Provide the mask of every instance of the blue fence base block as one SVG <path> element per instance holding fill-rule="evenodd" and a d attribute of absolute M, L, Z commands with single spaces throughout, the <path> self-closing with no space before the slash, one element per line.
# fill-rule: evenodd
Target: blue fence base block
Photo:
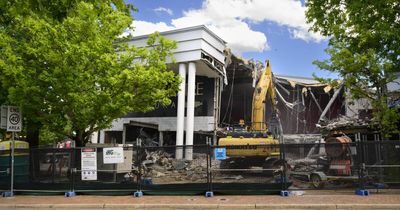
<path fill-rule="evenodd" d="M 274 178 L 274 182 L 277 183 L 286 183 L 290 182 L 287 177 L 284 177 L 278 176 Z"/>
<path fill-rule="evenodd" d="M 71 191 L 69 192 L 65 192 L 64 196 L 65 194 L 65 197 L 75 197 L 76 195 L 76 193 Z"/>
<path fill-rule="evenodd" d="M 137 191 L 133 193 L 133 196 L 136 197 L 142 197 L 143 196 L 143 192 L 141 191 Z"/>
<path fill-rule="evenodd" d="M 151 178 L 147 178 L 141 181 L 144 183 L 142 184 L 147 185 L 152 185 L 153 183 L 152 184 L 152 179 Z"/>
<path fill-rule="evenodd" d="M 374 188 L 379 189 L 383 189 L 387 186 L 383 183 L 373 183 L 372 186 L 373 184 Z"/>
<path fill-rule="evenodd" d="M 369 191 L 367 190 L 361 189 L 357 189 L 355 192 L 356 195 L 363 196 L 369 196 Z"/>
<path fill-rule="evenodd" d="M 213 197 L 214 195 L 215 194 L 211 191 L 207 191 L 205 194 L 205 197 Z"/>
<path fill-rule="evenodd" d="M 288 197 L 290 195 L 289 191 L 280 191 L 280 195 L 284 197 Z"/>
<path fill-rule="evenodd" d="M 13 197 L 14 195 L 14 193 L 10 191 L 6 191 L 8 192 L 3 192 L 2 195 L 2 197 Z"/>

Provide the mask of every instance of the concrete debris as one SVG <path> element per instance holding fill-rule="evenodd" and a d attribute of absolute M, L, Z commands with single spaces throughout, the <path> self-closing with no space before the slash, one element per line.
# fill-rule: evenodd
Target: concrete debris
<path fill-rule="evenodd" d="M 181 181 L 202 182 L 206 180 L 207 176 L 207 155 L 194 153 L 193 156 L 193 160 L 179 160 L 172 158 L 170 154 L 162 150 L 155 151 L 146 151 L 146 159 L 142 161 L 144 170 L 144 177 L 151 177 L 154 182 L 157 178 L 161 182 L 176 181 L 180 182 Z"/>
<path fill-rule="evenodd" d="M 172 163 L 173 168 L 177 170 L 180 170 L 185 169 L 186 165 L 185 161 L 183 160 L 173 160 Z"/>
<path fill-rule="evenodd" d="M 161 177 L 165 176 L 165 174 L 161 172 L 155 171 L 155 176 L 157 177 Z"/>
<path fill-rule="evenodd" d="M 322 135 L 320 134 L 285 134 L 283 135 L 284 143 L 289 144 L 298 144 L 309 143 L 313 143 L 322 139 Z"/>
<path fill-rule="evenodd" d="M 298 172 L 312 172 L 316 170 L 317 170 L 318 166 L 316 165 L 316 161 L 312 159 L 307 159 L 310 161 L 308 162 L 303 162 L 297 161 L 290 163 L 289 164 L 293 166 L 293 171 Z M 306 161 L 306 159 L 303 160 Z"/>
<path fill-rule="evenodd" d="M 291 190 L 290 195 L 295 196 L 301 196 L 305 194 L 305 191 L 302 191 L 298 190 L 296 191 L 292 191 Z"/>
<path fill-rule="evenodd" d="M 226 179 L 231 179 L 238 180 L 243 179 L 243 176 L 239 175 L 235 176 L 225 176 L 221 178 Z"/>
<path fill-rule="evenodd" d="M 144 160 L 142 163 L 143 167 L 146 169 L 155 162 L 152 160 Z"/>
<path fill-rule="evenodd" d="M 180 183 L 207 183 L 207 160 L 209 161 L 206 153 L 193 153 L 193 160 L 178 160 L 172 157 L 174 156 L 162 150 L 155 151 L 146 151 L 145 160 L 143 160 L 142 177 L 145 179 L 151 179 L 153 184 Z M 213 172 L 213 180 L 226 183 L 237 182 L 239 183 L 254 182 L 262 180 L 269 184 L 272 178 L 265 178 L 260 167 L 260 171 L 245 173 L 227 173 Z M 220 168 L 220 160 L 212 159 L 210 167 L 214 169 Z"/>
<path fill-rule="evenodd" d="M 327 131 L 336 130 L 347 128 L 367 127 L 370 124 L 371 120 L 369 119 L 362 119 L 352 118 L 345 116 L 341 116 L 337 118 L 332 120 L 321 120 L 321 122 L 315 126 L 323 130 L 329 130 Z"/>

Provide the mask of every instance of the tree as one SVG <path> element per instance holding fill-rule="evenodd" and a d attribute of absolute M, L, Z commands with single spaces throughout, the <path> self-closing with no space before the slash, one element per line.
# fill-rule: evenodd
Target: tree
<path fill-rule="evenodd" d="M 52 1 L 38 0 L 22 1 L 3 1 L 0 6 L 0 77 L 2 88 L 7 92 L 6 99 L 8 103 L 21 106 L 25 117 L 34 125 L 38 127 L 45 125 L 47 130 L 58 133 L 63 133 L 69 136 L 74 132 L 78 144 L 87 141 L 91 133 L 109 127 L 113 119 L 123 116 L 131 111 L 150 111 L 158 103 L 166 105 L 171 102 L 169 98 L 177 93 L 180 78 L 171 71 L 167 71 L 166 58 L 172 55 L 171 51 L 177 44 L 156 34 L 150 36 L 147 44 L 153 48 L 136 48 L 118 40 L 123 31 L 127 29 L 132 22 L 131 13 L 133 6 L 125 4 L 122 0 L 94 1 Z"/>
<path fill-rule="evenodd" d="M 312 24 L 311 31 L 318 32 L 329 38 L 329 44 L 326 51 L 331 57 L 327 60 L 314 62 L 319 68 L 337 73 L 343 78 L 343 82 L 350 92 L 350 98 L 355 99 L 366 98 L 370 100 L 372 105 L 374 118 L 379 125 L 379 127 L 384 134 L 398 133 L 397 123 L 400 119 L 400 114 L 394 109 L 389 109 L 387 104 L 388 96 L 386 89 L 386 85 L 395 79 L 394 74 L 396 71 L 400 71 L 400 6 L 399 2 L 395 0 L 363 1 L 337 0 L 309 0 L 307 3 L 307 9 L 306 13 L 307 21 Z"/>

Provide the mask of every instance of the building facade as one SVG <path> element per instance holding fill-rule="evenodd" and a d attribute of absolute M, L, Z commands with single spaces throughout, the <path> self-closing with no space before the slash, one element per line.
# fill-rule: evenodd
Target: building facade
<path fill-rule="evenodd" d="M 181 76 L 182 80 L 179 91 L 176 97 L 172 98 L 172 103 L 166 107 L 157 107 L 154 111 L 146 113 L 141 113 L 133 112 L 121 118 L 114 120 L 110 128 L 99 132 L 97 139 L 97 143 L 116 143 L 125 144 L 134 143 L 138 137 L 145 137 L 147 144 L 153 145 L 191 145 L 204 142 L 209 138 L 215 138 L 215 132 L 217 128 L 219 118 L 220 96 L 221 89 L 225 74 L 225 58 L 224 51 L 227 43 L 204 26 L 197 26 L 159 33 L 164 37 L 177 42 L 177 48 L 173 51 L 175 62 L 169 62 L 169 68 Z M 152 47 L 146 45 L 148 35 L 135 37 L 127 43 L 139 47 Z M 192 152 L 188 148 L 184 154 L 178 150 L 176 153 L 177 158 L 181 158 L 192 159 Z"/>

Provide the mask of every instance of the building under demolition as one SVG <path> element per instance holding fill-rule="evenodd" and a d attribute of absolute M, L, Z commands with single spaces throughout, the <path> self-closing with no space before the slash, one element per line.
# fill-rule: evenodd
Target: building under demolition
<path fill-rule="evenodd" d="M 335 89 L 326 84 L 323 84 L 311 78 L 288 76 L 274 75 L 274 82 L 277 101 L 276 108 L 282 124 L 284 134 L 308 134 L 319 133 L 316 125 L 323 114 L 322 118 L 327 119 L 334 119 L 341 115 L 345 115 L 345 107 L 343 93 L 341 88 L 328 108 L 326 107 L 335 93 Z M 237 125 L 242 118 L 247 124 L 251 123 L 251 117 L 253 97 L 255 86 L 264 67 L 262 62 L 242 59 L 231 55 L 231 63 L 227 69 L 228 85 L 224 87 L 224 91 L 222 92 L 220 121 L 222 126 Z M 267 99 L 266 107 L 267 123 L 272 111 L 272 105 Z M 272 68 L 273 71 L 273 62 L 271 62 Z M 325 107 L 327 109 L 324 113 Z"/>
<path fill-rule="evenodd" d="M 176 41 L 178 47 L 173 51 L 175 62 L 169 64 L 170 69 L 180 75 L 183 81 L 180 86 L 180 90 L 175 98 L 172 99 L 172 103 L 167 107 L 158 107 L 154 111 L 146 113 L 140 113 L 134 112 L 127 115 L 114 121 L 111 128 L 100 132 L 97 138 L 99 143 L 112 143 L 127 144 L 135 142 L 138 137 L 142 137 L 146 140 L 145 144 L 150 145 L 189 145 L 205 143 L 206 139 L 212 137 L 218 126 L 220 101 L 220 95 L 226 75 L 225 70 L 225 58 L 224 51 L 227 43 L 204 26 L 186 28 L 159 33 L 169 39 Z M 147 36 L 133 37 L 133 39 L 127 43 L 140 47 L 151 47 L 146 45 Z"/>
<path fill-rule="evenodd" d="M 153 111 L 146 113 L 133 112 L 114 121 L 111 128 L 99 132 L 92 142 L 125 144 L 134 143 L 138 137 L 146 140 L 145 145 L 182 145 L 205 144 L 208 139 L 213 139 L 213 143 L 216 144 L 218 131 L 237 124 L 241 121 L 247 124 L 251 123 L 251 118 L 253 94 L 260 75 L 264 68 L 264 62 L 243 59 L 231 54 L 224 41 L 204 26 L 192 27 L 160 33 L 167 38 L 177 41 L 178 47 L 174 52 L 176 63 L 170 64 L 171 70 L 179 74 L 184 79 L 177 97 L 172 99 L 172 104 L 167 107 L 158 107 Z M 334 88 L 310 78 L 274 75 L 274 88 L 276 92 L 276 109 L 282 125 L 283 134 L 311 134 L 320 133 L 316 125 L 322 119 L 334 119 L 342 115 L 346 115 L 346 105 L 343 87 Z M 146 47 L 147 36 L 140 36 L 132 39 L 129 43 L 139 47 Z M 266 101 L 266 117 L 268 125 L 273 105 Z M 275 62 L 271 61 L 272 70 Z"/>

